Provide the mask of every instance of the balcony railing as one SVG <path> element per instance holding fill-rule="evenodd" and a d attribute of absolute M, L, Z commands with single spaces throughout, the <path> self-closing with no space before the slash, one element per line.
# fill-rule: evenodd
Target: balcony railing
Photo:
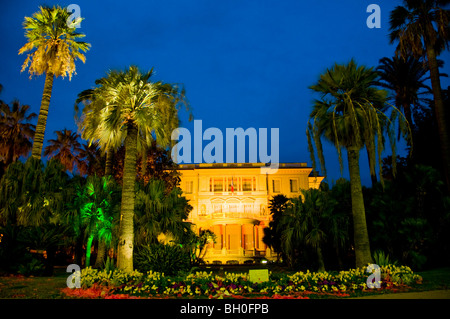
<path fill-rule="evenodd" d="M 261 215 L 260 213 L 250 212 L 214 212 L 209 214 L 210 213 L 203 214 L 199 213 L 198 216 L 199 219 L 216 219 L 235 218 L 239 218 L 262 219 L 268 219 L 269 215 Z"/>

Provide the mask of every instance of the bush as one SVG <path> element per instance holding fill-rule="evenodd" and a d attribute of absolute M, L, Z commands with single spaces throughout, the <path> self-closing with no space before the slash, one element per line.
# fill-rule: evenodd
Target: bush
<path fill-rule="evenodd" d="M 399 263 L 396 260 L 392 261 L 389 256 L 389 254 L 385 254 L 384 251 L 378 250 L 376 250 L 373 255 L 374 262 L 379 266 L 388 266 L 389 264 L 396 265 Z"/>
<path fill-rule="evenodd" d="M 189 254 L 179 246 L 175 245 L 151 244 L 152 245 L 138 247 L 134 257 L 135 268 L 142 272 L 150 271 L 163 273 L 167 275 L 174 275 L 181 271 L 188 271 L 191 267 Z"/>
<path fill-rule="evenodd" d="M 39 276 L 43 274 L 45 269 L 45 267 L 43 263 L 39 260 L 35 258 L 33 258 L 29 263 L 22 265 L 19 266 L 18 273 L 19 273 L 25 276 Z"/>

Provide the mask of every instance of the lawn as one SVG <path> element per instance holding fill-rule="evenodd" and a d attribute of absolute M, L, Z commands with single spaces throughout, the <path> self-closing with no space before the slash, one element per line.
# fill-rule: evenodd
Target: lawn
<path fill-rule="evenodd" d="M 65 268 L 57 268 L 53 277 L 34 277 L 12 276 L 6 276 L 0 277 L 0 299 L 55 299 L 66 298 L 66 296 L 61 290 L 66 287 L 66 281 L 69 274 L 65 272 Z M 413 288 L 406 291 L 423 291 L 443 289 L 449 289 L 450 285 L 450 268 L 441 268 L 439 269 L 423 271 L 417 273 L 423 277 L 423 283 Z M 330 294 L 322 294 L 318 293 L 313 295 L 309 295 L 310 298 L 337 298 Z M 399 290 L 388 290 L 378 291 L 375 289 L 362 294 L 367 295 L 373 293 L 377 294 L 382 293 L 391 293 Z M 219 273 L 225 269 L 213 269 Z M 353 297 L 361 294 L 350 294 Z M 232 269 L 225 270 L 232 272 Z M 280 269 L 280 274 L 284 272 Z M 405 292 L 405 289 L 400 290 Z"/>

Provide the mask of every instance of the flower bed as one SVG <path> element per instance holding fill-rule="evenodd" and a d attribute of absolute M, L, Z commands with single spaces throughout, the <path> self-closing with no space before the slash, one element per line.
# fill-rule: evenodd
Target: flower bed
<path fill-rule="evenodd" d="M 361 292 L 378 290 L 368 288 L 366 282 L 369 275 L 365 267 L 341 272 L 297 272 L 293 274 L 270 273 L 269 281 L 258 283 L 251 282 L 247 273 L 226 273 L 222 276 L 209 272 L 198 272 L 182 276 L 166 276 L 162 273 L 151 272 L 143 273 L 136 271 L 128 273 L 119 270 L 109 271 L 86 268 L 81 271 L 81 289 L 71 289 L 67 288 L 62 291 L 69 296 L 95 298 L 145 297 L 160 298 L 184 297 L 189 298 L 247 298 L 304 298 L 310 295 L 331 295 L 339 297 Z M 422 278 L 413 272 L 409 267 L 389 265 L 381 267 L 381 290 L 402 288 L 421 283 Z"/>

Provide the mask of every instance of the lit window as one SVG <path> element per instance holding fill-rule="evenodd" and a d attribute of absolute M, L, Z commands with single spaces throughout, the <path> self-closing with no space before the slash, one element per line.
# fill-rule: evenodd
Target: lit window
<path fill-rule="evenodd" d="M 229 204 L 229 212 L 232 213 L 237 213 L 238 209 L 238 205 L 236 204 Z"/>
<path fill-rule="evenodd" d="M 252 209 L 253 207 L 252 206 L 254 205 L 250 204 L 244 204 L 244 213 L 249 214 L 251 214 L 253 209 Z"/>
<path fill-rule="evenodd" d="M 243 190 L 244 192 L 248 191 L 252 191 L 252 180 L 253 179 L 249 178 L 244 177 L 243 179 L 242 177 L 242 184 Z"/>
<path fill-rule="evenodd" d="M 298 183 L 297 179 L 290 179 L 290 192 L 298 192 L 299 188 L 298 190 Z"/>
<path fill-rule="evenodd" d="M 192 194 L 193 190 L 193 181 L 186 181 L 185 186 L 185 193 L 188 194 Z"/>
<path fill-rule="evenodd" d="M 214 179 L 214 192 L 222 192 L 223 190 L 223 180 L 221 179 Z"/>
<path fill-rule="evenodd" d="M 215 204 L 213 205 L 214 213 L 222 213 L 222 205 L 220 204 Z"/>
<path fill-rule="evenodd" d="M 213 192 L 222 192 L 224 191 L 223 186 L 223 178 L 210 178 L 210 191 Z"/>
<path fill-rule="evenodd" d="M 275 193 L 280 193 L 280 187 L 281 189 L 280 183 L 281 185 L 280 180 L 274 180 L 272 181 L 273 191 Z"/>

